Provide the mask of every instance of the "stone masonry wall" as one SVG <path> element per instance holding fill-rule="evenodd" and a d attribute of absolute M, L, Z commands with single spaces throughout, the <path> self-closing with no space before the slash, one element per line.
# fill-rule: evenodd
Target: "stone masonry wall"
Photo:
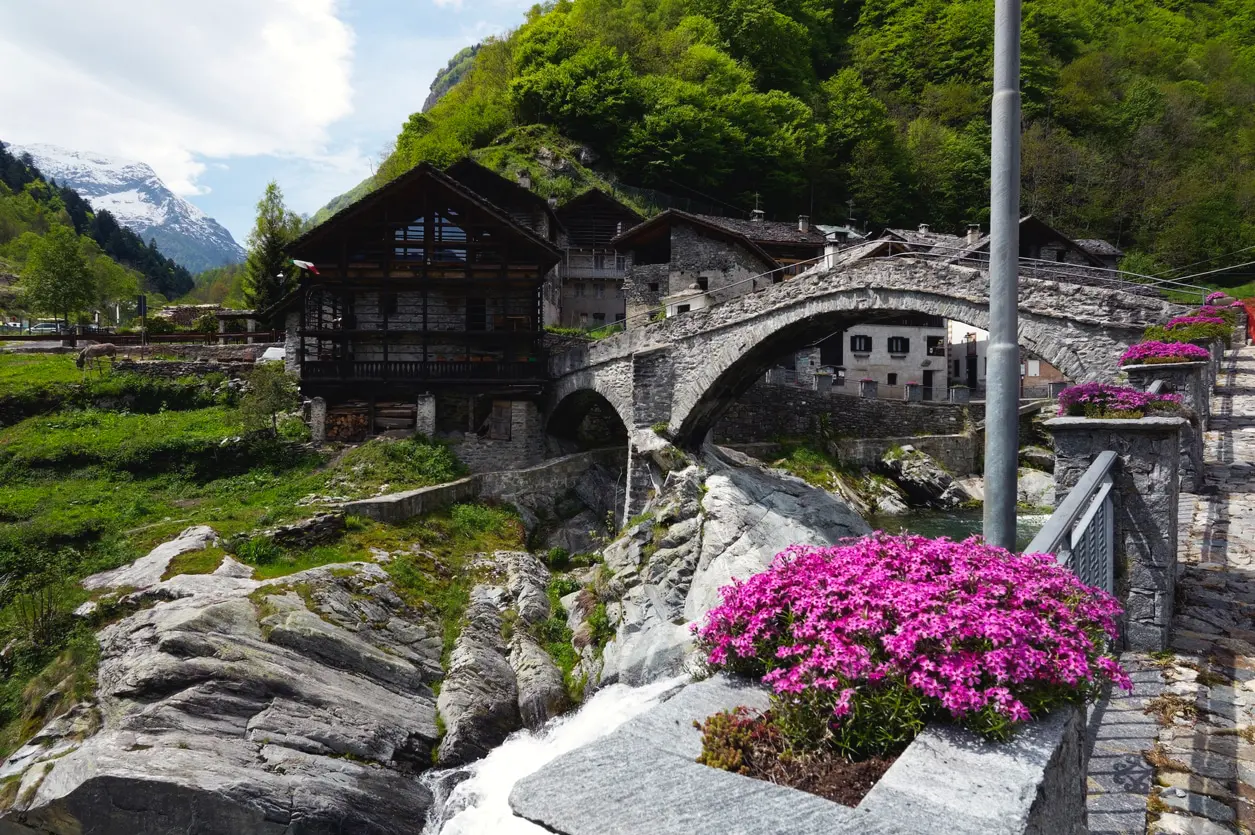
<path fill-rule="evenodd" d="M 803 437 L 817 434 L 822 416 L 826 416 L 834 434 L 862 438 L 877 438 L 911 436 L 916 434 L 949 435 L 963 433 L 968 415 L 963 407 L 957 405 L 913 403 L 861 398 L 838 394 L 825 396 L 809 390 L 786 386 L 770 385 L 760 381 L 731 406 L 714 427 L 714 437 L 717 442 L 744 443 L 773 440 L 782 437 Z"/>
<path fill-rule="evenodd" d="M 119 360 L 113 367 L 114 372 L 138 374 L 144 376 L 174 379 L 190 376 L 201 376 L 218 373 L 237 379 L 247 376 L 255 366 L 252 362 L 227 363 L 169 360 L 139 361 Z"/>
<path fill-rule="evenodd" d="M 507 440 L 495 440 L 468 433 L 452 448 L 458 458 L 464 462 L 471 471 L 477 473 L 531 467 L 543 459 L 545 451 L 544 436 L 544 420 L 535 402 L 512 400 L 511 427 L 511 438 Z"/>

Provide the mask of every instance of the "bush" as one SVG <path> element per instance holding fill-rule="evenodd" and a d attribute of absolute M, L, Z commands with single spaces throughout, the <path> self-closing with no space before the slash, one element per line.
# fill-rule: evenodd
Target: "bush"
<path fill-rule="evenodd" d="M 1184 324 L 1169 326 L 1150 326 L 1144 333 L 1144 341 L 1179 342 L 1191 342 L 1202 340 L 1221 339 L 1226 347 L 1229 347 L 1232 337 L 1232 328 L 1222 321 L 1218 322 L 1204 322 Z"/>
<path fill-rule="evenodd" d="M 482 534 L 503 533 L 522 527 L 518 517 L 506 509 L 479 504 L 456 504 L 450 510 L 453 531 L 457 534 L 469 538 Z"/>
<path fill-rule="evenodd" d="M 769 570 L 721 589 L 723 602 L 697 631 L 710 667 L 758 677 L 773 690 L 773 721 L 794 748 L 828 748 L 854 759 L 901 750 L 929 720 L 947 717 L 991 738 L 1006 739 L 1017 724 L 1061 705 L 1097 697 L 1109 681 L 1130 688 L 1129 679 L 1106 648 L 1117 636 L 1118 601 L 1104 592 L 1086 586 L 1048 555 L 1018 555 L 973 539 L 962 542 L 878 533 L 851 543 L 827 548 L 795 546 L 776 556 Z"/>
<path fill-rule="evenodd" d="M 1210 360 L 1210 352 L 1199 346 L 1187 343 L 1173 342 L 1146 341 L 1130 346 L 1119 359 L 1120 365 L 1147 364 L 1157 364 L 1183 362 L 1206 361 Z"/>
<path fill-rule="evenodd" d="M 248 387 L 240 403 L 240 411 L 245 427 L 252 430 L 269 430 L 275 438 L 279 436 L 278 414 L 295 408 L 300 404 L 296 378 L 285 372 L 283 364 L 275 362 L 258 363 L 248 376 Z"/>
<path fill-rule="evenodd" d="M 545 557 L 545 565 L 552 571 L 566 571 L 570 566 L 570 553 L 566 549 L 559 547 L 550 548 Z"/>
<path fill-rule="evenodd" d="M 1104 383 L 1086 383 L 1063 389 L 1058 396 L 1059 408 L 1058 414 L 1077 417 L 1135 419 L 1140 418 L 1151 412 L 1175 411 L 1180 409 L 1182 399 L 1180 394 L 1151 394 L 1130 387 Z"/>
<path fill-rule="evenodd" d="M 235 556 L 244 562 L 255 565 L 268 565 L 278 560 L 281 555 L 279 547 L 270 539 L 262 537 L 248 539 L 236 546 Z"/>

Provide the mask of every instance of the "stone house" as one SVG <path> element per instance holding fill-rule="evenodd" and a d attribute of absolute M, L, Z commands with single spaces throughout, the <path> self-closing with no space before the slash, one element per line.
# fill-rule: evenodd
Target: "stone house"
<path fill-rule="evenodd" d="M 799 272 L 824 255 L 824 234 L 809 227 L 809 221 L 803 216 L 797 225 L 766 221 L 758 210 L 750 220 L 701 215 L 670 209 L 621 234 L 612 241 L 618 251 L 627 257 L 626 293 L 628 327 L 643 325 L 647 316 L 666 307 L 682 313 L 749 293 Z M 695 290 L 708 297 L 697 301 Z"/>
<path fill-rule="evenodd" d="M 326 403 L 325 432 L 360 436 L 389 428 L 442 436 L 458 444 L 457 454 L 474 469 L 526 466 L 543 457 L 543 436 L 537 404 L 547 378 L 542 316 L 546 280 L 562 257 L 551 212 L 533 202 L 532 227 L 518 209 L 527 199 L 504 188 L 498 196 L 511 210 L 489 201 L 460 180 L 423 163 L 307 232 L 287 247 L 290 257 L 314 263 L 316 271 L 302 271 L 297 288 L 274 309 L 285 313 L 287 367 L 299 375 L 303 394 Z"/>
<path fill-rule="evenodd" d="M 627 256 L 617 253 L 611 241 L 623 232 L 642 223 L 642 216 L 610 195 L 594 188 L 559 206 L 555 213 L 566 231 L 563 260 L 559 268 L 561 279 L 561 326 L 590 329 L 623 322 L 626 315 L 626 298 L 624 283 L 627 271 Z"/>

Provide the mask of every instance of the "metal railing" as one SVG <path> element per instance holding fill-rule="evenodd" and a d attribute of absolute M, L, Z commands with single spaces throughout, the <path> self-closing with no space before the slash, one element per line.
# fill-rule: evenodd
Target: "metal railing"
<path fill-rule="evenodd" d="M 1027 547 L 1024 552 L 1053 554 L 1060 563 L 1074 572 L 1082 582 L 1114 594 L 1114 563 L 1115 541 L 1113 495 L 1114 479 L 1113 472 L 1117 459 L 1115 451 L 1101 452 Z"/>

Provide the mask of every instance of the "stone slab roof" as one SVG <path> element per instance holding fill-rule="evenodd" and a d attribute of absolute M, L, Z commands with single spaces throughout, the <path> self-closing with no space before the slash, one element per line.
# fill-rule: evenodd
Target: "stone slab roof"
<path fill-rule="evenodd" d="M 799 230 L 796 222 L 792 223 L 775 221 L 754 221 L 746 219 L 699 214 L 695 216 L 710 224 L 715 225 L 740 234 L 757 243 L 802 244 L 821 246 L 825 243 L 825 235 L 812 225 L 806 232 Z"/>
<path fill-rule="evenodd" d="M 1075 239 L 1074 242 L 1083 249 L 1091 254 L 1101 256 L 1121 256 L 1125 253 L 1119 248 L 1110 242 L 1100 239 Z"/>

